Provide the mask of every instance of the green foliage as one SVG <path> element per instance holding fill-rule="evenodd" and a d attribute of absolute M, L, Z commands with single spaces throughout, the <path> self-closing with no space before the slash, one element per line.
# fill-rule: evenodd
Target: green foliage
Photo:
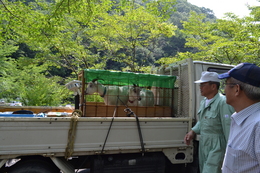
<path fill-rule="evenodd" d="M 21 101 L 24 105 L 39 106 L 59 106 L 62 102 L 68 92 L 66 88 L 59 85 L 57 83 L 59 79 L 55 78 L 50 78 L 52 79 L 46 78 L 43 74 L 39 74 L 34 76 L 30 76 L 30 78 L 26 79 L 24 79 L 19 82 L 21 91 L 19 91 L 20 95 Z"/>
<path fill-rule="evenodd" d="M 176 58 L 170 57 L 164 57 L 166 58 L 162 58 L 156 61 L 156 63 L 160 64 L 161 65 L 165 65 L 173 63 L 178 61 L 181 60 Z"/>
<path fill-rule="evenodd" d="M 37 1 L 16 1 L 12 2 L 6 1 L 1 1 L 0 12 L 0 20 L 2 21 L 0 39 L 1 43 L 6 43 L 12 40 L 13 44 L 8 48 L 6 44 L 1 53 L 5 62 L 5 58 L 18 49 L 17 45 L 21 46 L 25 45 L 36 54 L 32 54 L 33 62 L 26 58 L 18 57 L 27 55 L 22 53 L 16 53 L 16 57 L 17 61 L 10 59 L 6 65 L 6 69 L 2 68 L 1 88 L 2 88 L 1 96 L 12 98 L 20 97 L 24 105 L 55 105 L 62 100 L 66 98 L 62 86 L 59 86 L 60 80 L 56 77 L 50 77 L 52 74 L 42 72 L 55 67 L 59 69 L 62 67 L 71 70 L 75 76 L 82 68 L 93 68 L 104 69 L 109 60 L 116 62 L 124 63 L 134 71 L 144 68 L 144 63 L 147 63 L 149 58 L 153 58 L 152 52 L 156 49 L 155 45 L 159 37 L 164 36 L 170 37 L 174 34 L 175 26 L 165 21 L 172 10 L 172 5 L 175 1 L 164 0 L 156 1 L 143 1 L 142 6 L 133 0 L 116 2 L 111 0 L 104 0 L 100 1 L 90 0 L 86 1 L 80 0 L 49 2 L 39 0 Z M 143 50 L 146 51 L 145 58 L 141 56 Z"/>
<path fill-rule="evenodd" d="M 100 1 L 92 0 L 85 1 L 81 0 L 74 1 L 57 1 L 57 3 L 51 2 L 47 3 L 43 1 L 39 1 L 23 3 L 20 1 L 12 2 L 6 2 L 4 7 L 2 8 L 3 12 L 2 21 L 5 21 L 4 30 L 8 32 L 9 38 L 16 38 L 17 42 L 27 44 L 32 50 L 37 51 L 36 57 L 39 62 L 47 62 L 53 66 L 62 66 L 71 70 L 75 75 L 81 68 L 105 68 L 108 61 L 111 60 L 115 62 L 119 62 L 125 66 L 129 66 L 132 71 L 137 71 L 142 65 L 150 65 L 150 58 L 152 63 L 154 60 L 153 52 L 158 50 L 157 46 L 158 39 L 162 36 L 170 37 L 174 35 L 174 31 L 176 27 L 165 21 L 169 18 L 173 11 L 172 7 L 176 2 L 172 0 L 163 0 L 143 1 L 138 3 L 134 0 L 115 1 L 109 0 L 104 0 Z M 146 50 L 143 56 L 139 56 L 135 53 L 141 50 Z"/>
<path fill-rule="evenodd" d="M 15 47 L 12 41 L 5 41 L 7 42 L 2 42 L 2 44 L 0 44 L 0 65 L 1 63 L 0 70 L 0 74 L 6 74 L 6 73 L 9 69 L 13 67 L 11 63 L 11 59 L 9 62 L 7 57 L 8 56 L 9 56 L 17 50 L 18 48 L 16 45 Z"/>
<path fill-rule="evenodd" d="M 105 14 L 94 22 L 92 24 L 92 29 L 86 31 L 86 35 L 87 33 L 92 42 L 92 46 L 97 48 L 100 50 L 106 50 L 106 56 L 111 59 L 118 62 L 124 63 L 128 66 L 131 71 L 140 71 L 140 67 L 144 61 L 146 61 L 149 57 L 150 53 L 154 51 L 154 46 L 158 40 L 159 36 L 165 36 L 170 37 L 174 35 L 174 31 L 176 27 L 170 23 L 162 22 L 163 19 L 152 14 L 148 12 L 141 6 L 133 9 L 131 8 L 123 10 L 124 15 L 121 15 L 122 11 L 117 13 L 109 14 Z M 143 59 L 138 59 L 137 54 L 141 47 L 146 49 L 147 47 L 148 53 L 141 58 Z"/>
<path fill-rule="evenodd" d="M 251 62 L 255 63 L 259 60 L 260 54 L 259 47 L 260 49 L 260 44 L 259 40 L 260 36 L 259 28 L 259 24 L 254 22 L 254 18 L 246 17 L 241 19 L 231 13 L 226 15 L 226 19 L 220 19 L 215 22 L 205 22 L 205 16 L 193 13 L 188 21 L 182 23 L 184 27 L 183 31 L 187 36 L 187 41 L 186 46 L 195 48 L 198 50 L 193 53 L 192 57 L 199 60 L 215 62 L 232 64 L 236 64 L 242 62 Z"/>
<path fill-rule="evenodd" d="M 104 102 L 104 99 L 97 93 L 92 94 L 94 95 L 86 95 L 86 100 L 89 102 Z"/>
<path fill-rule="evenodd" d="M 255 22 L 256 21 L 260 21 L 260 6 L 252 6 L 247 8 L 249 8 L 250 11 L 251 9 L 251 11 L 250 15 L 253 16 Z M 259 0 L 257 1 L 260 2 Z"/>
<path fill-rule="evenodd" d="M 61 80 L 59 77 L 53 77 L 47 78 L 43 72 L 45 71 L 46 67 L 45 65 L 37 66 L 30 60 L 26 58 L 21 58 L 17 61 L 11 60 L 8 61 L 9 67 L 10 70 L 4 72 L 6 73 L 1 73 L 0 84 L 1 91 L 0 96 L 2 98 L 9 98 L 10 100 L 14 100 L 19 97 L 23 105 L 38 106 L 59 106 L 64 98 L 66 98 L 69 92 L 65 87 L 58 84 Z"/>

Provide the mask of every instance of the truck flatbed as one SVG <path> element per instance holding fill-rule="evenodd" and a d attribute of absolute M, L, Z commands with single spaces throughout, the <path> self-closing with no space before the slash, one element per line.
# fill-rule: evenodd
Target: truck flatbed
<path fill-rule="evenodd" d="M 68 143 L 70 126 L 72 119 L 67 117 L 43 118 L 6 118 L 0 117 L 0 129 L 1 133 L 0 140 L 0 159 L 15 158 L 16 156 L 29 155 L 56 156 L 66 156 L 66 148 Z M 94 155 L 104 153 L 109 154 L 129 153 L 140 152 L 142 148 L 141 147 L 136 120 L 134 117 L 118 117 L 114 118 L 110 117 L 81 117 L 77 119 L 77 125 L 75 133 L 75 138 L 72 156 L 87 155 Z M 162 118 L 164 117 L 150 118 L 145 117 L 139 118 L 145 151 L 163 151 L 164 149 L 175 148 L 176 152 L 180 148 L 193 148 L 186 146 L 183 142 L 183 138 L 188 128 L 189 119 L 185 118 Z M 192 160 L 192 157 L 187 157 L 184 159 Z M 108 131 L 111 124 L 111 129 L 108 135 Z M 106 143 L 105 142 L 106 136 L 108 137 Z"/>

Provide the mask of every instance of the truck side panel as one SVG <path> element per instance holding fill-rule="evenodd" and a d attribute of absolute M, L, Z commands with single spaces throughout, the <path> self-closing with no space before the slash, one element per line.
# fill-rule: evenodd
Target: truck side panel
<path fill-rule="evenodd" d="M 4 159 L 13 158 L 17 156 L 26 155 L 60 156 L 65 156 L 65 152 L 68 140 L 68 132 L 70 129 L 70 118 L 1 118 L 0 125 L 0 129 L 1 133 L 0 138 L 0 159 Z M 108 154 L 140 152 L 141 150 L 140 139 L 138 133 L 136 118 L 117 118 L 113 121 L 110 132 L 108 133 L 109 126 L 111 125 L 112 118 L 85 118 L 79 118 L 76 130 L 73 155 L 91 155 L 100 154 L 104 144 L 104 153 Z M 167 118 L 139 118 L 145 151 L 149 152 L 158 151 L 162 151 L 165 149 L 173 149 L 177 151 L 179 148 L 188 147 L 183 142 L 183 137 L 185 134 L 188 127 L 188 123 L 185 119 Z M 186 159 L 190 159 L 188 155 L 180 162 L 186 162 Z M 107 135 L 107 143 L 103 144 Z M 174 157 L 171 153 L 171 157 L 174 158 Z M 182 152 L 186 155 L 185 151 Z"/>

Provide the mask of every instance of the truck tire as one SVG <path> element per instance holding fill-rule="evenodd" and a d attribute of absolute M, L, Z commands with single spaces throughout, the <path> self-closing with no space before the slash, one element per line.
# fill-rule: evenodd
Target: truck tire
<path fill-rule="evenodd" d="M 60 173 L 60 170 L 53 164 L 47 161 L 43 160 L 37 160 L 33 159 L 35 160 L 28 160 L 22 161 L 24 160 L 19 161 L 19 162 L 12 166 L 8 172 L 9 173 Z"/>

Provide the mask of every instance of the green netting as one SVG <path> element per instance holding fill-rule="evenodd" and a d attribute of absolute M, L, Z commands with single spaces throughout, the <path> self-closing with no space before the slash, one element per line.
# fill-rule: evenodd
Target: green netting
<path fill-rule="evenodd" d="M 111 71 L 103 70 L 89 69 L 85 69 L 84 72 L 84 77 L 86 82 L 89 82 L 95 79 L 98 79 L 102 84 L 107 85 L 129 85 L 136 84 L 140 86 L 141 87 L 150 87 L 154 86 L 155 87 L 170 88 L 174 88 L 174 84 L 176 80 L 176 76 L 162 75 L 148 74 L 142 73 L 122 72 Z"/>

